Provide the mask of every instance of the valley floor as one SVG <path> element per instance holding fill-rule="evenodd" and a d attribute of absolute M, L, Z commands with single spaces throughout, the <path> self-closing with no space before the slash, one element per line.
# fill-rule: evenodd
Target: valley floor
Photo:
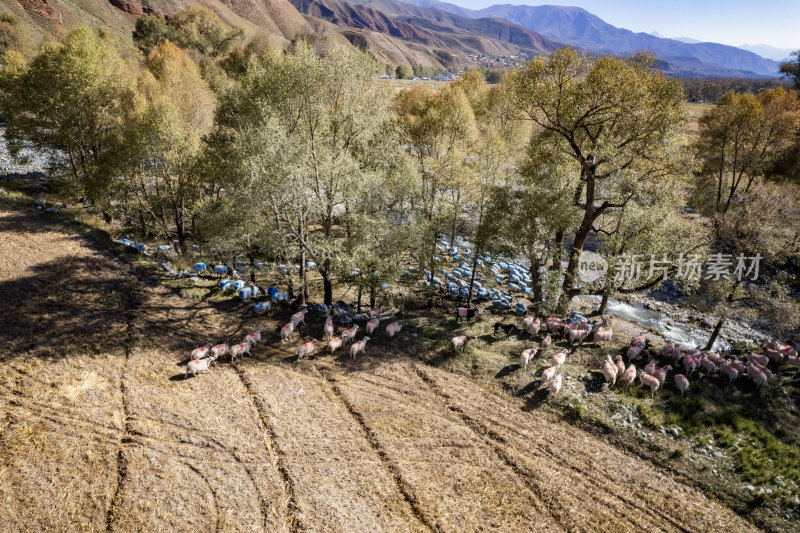
<path fill-rule="evenodd" d="M 756 528 L 722 504 L 671 474 L 547 413 L 525 411 L 523 399 L 490 393 L 469 378 L 429 366 L 396 343 L 378 342 L 356 360 L 319 354 L 295 363 L 294 344 L 281 346 L 276 332 L 281 321 L 219 311 L 209 303 L 182 299 L 167 289 L 144 284 L 91 235 L 28 203 L 0 200 L 0 448 L 0 531 L 625 531 L 750 531 Z M 210 340 L 241 337 L 260 326 L 269 334 L 240 365 L 214 364 L 210 373 L 184 380 L 183 365 L 190 350 Z"/>

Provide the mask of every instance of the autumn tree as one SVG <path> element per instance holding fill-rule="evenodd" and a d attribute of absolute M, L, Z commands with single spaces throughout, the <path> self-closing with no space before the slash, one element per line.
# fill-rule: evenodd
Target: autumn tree
<path fill-rule="evenodd" d="M 795 133 L 800 126 L 800 98 L 794 93 L 778 88 L 765 91 L 756 96 L 749 94 L 729 93 L 723 97 L 717 105 L 704 113 L 700 119 L 700 137 L 697 144 L 698 156 L 702 165 L 701 174 L 693 200 L 709 214 L 726 212 L 737 194 L 748 192 L 758 180 L 762 178 L 792 145 Z"/>
<path fill-rule="evenodd" d="M 800 92 L 800 50 L 796 50 L 791 53 L 792 59 L 781 63 L 780 68 L 780 73 L 794 83 L 796 91 Z"/>
<path fill-rule="evenodd" d="M 110 148 L 115 144 L 111 141 L 117 133 L 125 110 L 131 103 L 138 66 L 126 57 L 118 42 L 108 35 L 98 33 L 86 26 L 79 26 L 57 42 L 46 43 L 40 52 L 29 61 L 17 51 L 5 52 L 4 67 L 0 72 L 0 107 L 9 124 L 5 133 L 12 153 L 18 151 L 27 140 L 38 149 L 48 152 L 54 148 L 63 155 L 77 195 L 84 194 L 94 201 L 102 201 L 111 182 L 107 166 L 112 164 L 116 156 Z M 53 163 L 59 163 L 63 159 L 56 157 Z"/>
<path fill-rule="evenodd" d="M 204 147 L 203 137 L 210 132 L 213 124 L 215 101 L 212 93 L 202 78 L 198 67 L 185 52 L 167 40 L 156 46 L 147 57 L 145 70 L 140 77 L 133 106 L 127 111 L 124 126 L 116 141 L 125 157 L 129 202 L 144 227 L 163 235 L 174 235 L 181 249 L 185 249 L 188 234 L 195 210 L 203 199 L 204 178 L 197 171 L 197 162 Z"/>
<path fill-rule="evenodd" d="M 369 188 L 381 186 L 382 166 L 393 159 L 386 142 L 387 104 L 385 92 L 374 75 L 375 64 L 364 54 L 333 43 L 322 56 L 303 41 L 298 41 L 289 54 L 275 50 L 253 57 L 247 72 L 241 79 L 241 87 L 227 98 L 218 115 L 218 130 L 214 137 L 223 145 L 236 144 L 237 150 L 225 150 L 226 172 L 231 176 L 255 176 L 263 186 L 260 198 L 254 198 L 264 212 L 270 212 L 285 239 L 296 246 L 304 287 L 306 261 L 315 261 L 323 278 L 325 304 L 332 303 L 332 271 L 334 259 L 342 252 L 351 233 L 348 229 L 348 218 L 361 208 L 360 198 Z"/>
<path fill-rule="evenodd" d="M 165 40 L 170 40 L 182 48 L 196 50 L 199 54 L 212 58 L 220 58 L 233 48 L 243 35 L 243 30 L 232 26 L 220 18 L 218 14 L 209 8 L 200 6 L 189 6 L 165 18 L 154 14 L 145 14 L 137 20 L 133 35 L 134 42 L 143 53 L 149 54 L 151 50 Z"/>
<path fill-rule="evenodd" d="M 682 92 L 678 82 L 668 79 L 652 68 L 654 60 L 648 56 L 637 56 L 626 58 L 607 56 L 596 58 L 569 48 L 562 48 L 545 57 L 538 57 L 511 75 L 518 104 L 527 116 L 543 132 L 550 132 L 541 140 L 552 143 L 576 162 L 577 181 L 573 193 L 573 204 L 581 209 L 580 221 L 575 231 L 562 286 L 566 299 L 561 301 L 559 307 L 564 308 L 580 290 L 575 284 L 579 258 L 589 236 L 595 232 L 595 222 L 607 211 L 623 208 L 635 196 L 639 185 L 668 179 L 675 161 L 673 146 L 677 128 L 682 122 L 684 113 Z M 624 195 L 618 195 L 621 181 L 633 185 Z"/>

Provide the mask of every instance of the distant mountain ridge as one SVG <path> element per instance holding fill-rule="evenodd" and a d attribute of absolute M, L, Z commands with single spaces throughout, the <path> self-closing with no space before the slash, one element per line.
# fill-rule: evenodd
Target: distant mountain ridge
<path fill-rule="evenodd" d="M 706 42 L 690 43 L 659 37 L 646 33 L 637 33 L 611 25 L 582 8 L 546 5 L 537 6 L 495 5 L 479 10 L 471 10 L 449 3 L 436 0 L 403 0 L 414 5 L 421 5 L 475 18 L 484 17 L 502 18 L 531 29 L 551 39 L 599 53 L 629 54 L 642 50 L 649 50 L 661 58 L 696 58 L 700 63 L 695 65 L 695 69 L 705 64 L 716 66 L 713 71 L 735 71 L 758 76 L 777 76 L 779 65 L 776 61 L 762 57 L 750 51 L 727 45 Z M 708 75 L 720 75 L 709 71 Z"/>

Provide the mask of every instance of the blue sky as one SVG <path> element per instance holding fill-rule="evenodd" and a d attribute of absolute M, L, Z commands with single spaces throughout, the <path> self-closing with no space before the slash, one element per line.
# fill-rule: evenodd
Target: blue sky
<path fill-rule="evenodd" d="M 701 40 L 734 45 L 749 44 L 764 44 L 780 48 L 800 48 L 800 0 L 566 0 L 521 1 L 487 0 L 442 0 L 466 7 L 477 9 L 494 4 L 506 3 L 536 5 L 572 5 L 582 7 L 613 25 L 639 32 L 656 32 L 666 37 L 689 37 Z"/>

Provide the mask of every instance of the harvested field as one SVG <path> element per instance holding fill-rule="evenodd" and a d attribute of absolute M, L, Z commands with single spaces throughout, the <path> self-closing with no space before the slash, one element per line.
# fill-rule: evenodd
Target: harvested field
<path fill-rule="evenodd" d="M 213 304 L 180 298 L 167 289 L 145 285 L 96 238 L 23 200 L 0 199 L 0 343 L 4 347 L 0 372 L 0 531 L 677 531 L 745 531 L 757 529 L 735 513 L 674 476 L 589 434 L 543 413 L 528 410 L 523 399 L 488 392 L 468 378 L 431 367 L 393 347 L 386 339 L 375 340 L 357 360 L 317 353 L 297 363 L 292 355 L 296 342 L 281 347 L 275 332 L 282 321 L 244 315 L 240 309 L 219 310 Z M 210 373 L 184 380 L 182 364 L 191 349 L 211 340 L 238 339 L 259 326 L 264 328 L 264 339 L 240 365 L 214 364 Z M 311 320 L 300 336 L 309 337 L 319 326 Z"/>

